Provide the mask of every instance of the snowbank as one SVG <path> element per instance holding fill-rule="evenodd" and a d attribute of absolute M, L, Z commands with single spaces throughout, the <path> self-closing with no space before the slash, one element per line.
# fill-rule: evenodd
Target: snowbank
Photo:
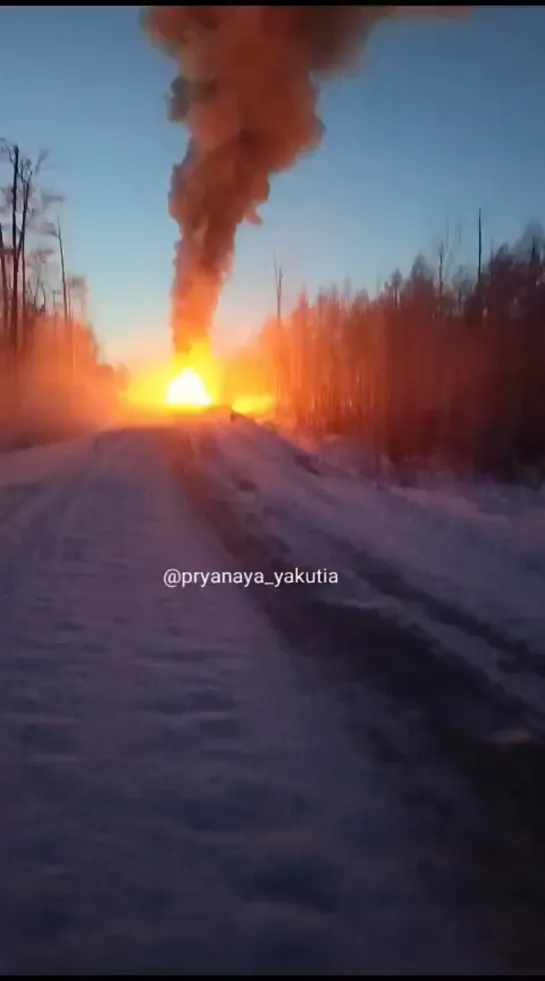
<path fill-rule="evenodd" d="M 309 453 L 307 449 L 247 421 L 232 431 L 223 432 L 218 443 L 222 456 L 254 485 L 261 507 L 292 514 L 291 530 L 300 540 L 305 531 L 309 553 L 320 535 L 381 560 L 416 588 L 539 653 L 545 652 L 545 492 L 528 488 L 499 486 L 486 481 L 472 484 L 438 479 L 427 487 L 401 487 L 393 479 L 365 477 L 354 461 L 351 447 L 334 440 L 322 447 L 322 453 Z"/>

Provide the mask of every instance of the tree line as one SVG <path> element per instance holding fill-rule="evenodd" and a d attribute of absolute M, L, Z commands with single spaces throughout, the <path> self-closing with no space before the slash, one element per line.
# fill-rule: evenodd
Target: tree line
<path fill-rule="evenodd" d="M 504 479 L 518 479 L 524 475 L 545 475 L 545 236 L 539 225 L 530 226 L 513 246 L 502 245 L 483 260 L 481 215 L 479 211 L 475 269 L 453 267 L 453 249 L 447 234 L 432 261 L 419 254 L 408 276 L 395 271 L 374 296 L 351 287 L 323 289 L 313 301 L 303 292 L 288 316 L 281 309 L 282 274 L 275 265 L 278 310 L 263 326 L 255 340 L 234 358 L 229 371 L 232 389 L 250 381 L 254 389 L 273 394 L 279 423 L 321 434 L 349 435 L 365 445 L 378 467 L 386 460 L 401 469 L 416 466 L 446 466 L 458 472 L 476 471 Z"/>
<path fill-rule="evenodd" d="M 15 432 L 28 422 L 31 411 L 39 415 L 55 407 L 57 418 L 64 407 L 72 416 L 79 400 L 83 403 L 93 389 L 103 394 L 109 389 L 113 393 L 121 382 L 113 368 L 102 362 L 98 343 L 88 316 L 88 290 L 85 277 L 68 272 L 59 211 L 63 201 L 62 196 L 47 190 L 42 183 L 47 157 L 43 152 L 35 158 L 26 155 L 18 144 L 0 138 L 0 442 L 3 431 Z"/>

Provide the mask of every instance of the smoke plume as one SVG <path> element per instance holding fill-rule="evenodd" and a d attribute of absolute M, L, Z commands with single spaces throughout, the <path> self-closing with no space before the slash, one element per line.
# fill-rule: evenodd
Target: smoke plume
<path fill-rule="evenodd" d="M 182 352 L 207 335 L 222 285 L 230 271 L 237 228 L 243 219 L 260 224 L 257 208 L 268 199 L 271 176 L 292 167 L 298 158 L 319 146 L 324 129 L 317 112 L 319 84 L 328 78 L 356 66 L 370 30 L 382 19 L 394 16 L 457 16 L 469 8 L 456 7 L 306 6 L 248 6 L 160 6 L 143 8 L 143 27 L 150 39 L 176 60 L 180 73 L 172 84 L 169 104 L 171 120 L 186 123 L 190 138 L 185 159 L 173 169 L 169 206 L 182 234 L 176 249 L 172 317 L 175 349 Z"/>

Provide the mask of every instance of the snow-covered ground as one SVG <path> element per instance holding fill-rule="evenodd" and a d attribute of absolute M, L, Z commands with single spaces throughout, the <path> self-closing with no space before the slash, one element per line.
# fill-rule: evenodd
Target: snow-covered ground
<path fill-rule="evenodd" d="M 461 857 L 438 849 L 423 818 L 402 798 L 393 761 L 378 759 L 371 744 L 344 728 L 335 698 L 318 684 L 311 665 L 293 667 L 292 656 L 248 592 L 234 585 L 166 589 L 164 569 L 230 570 L 231 558 L 168 476 L 156 434 L 106 433 L 97 442 L 34 451 L 2 465 L 2 489 L 31 486 L 34 510 L 10 497 L 9 522 L 17 531 L 0 557 L 0 648 L 3 656 L 0 695 L 0 969 L 2 973 L 144 974 L 389 973 L 495 973 L 499 965 L 477 948 L 463 921 L 468 896 L 460 889 Z M 255 467 L 266 482 L 287 479 L 272 443 L 264 443 Z M 247 467 L 256 438 L 250 431 L 237 445 Z M 315 505 L 325 520 L 336 508 L 324 492 Z M 295 480 L 288 487 L 304 510 L 310 497 Z"/>
<path fill-rule="evenodd" d="M 337 442 L 314 452 L 242 417 L 235 424 L 216 425 L 213 435 L 215 451 L 204 455 L 201 465 L 261 530 L 282 540 L 295 562 L 339 570 L 345 597 L 353 602 L 374 603 L 404 620 L 422 626 L 439 641 L 483 671 L 492 682 L 522 697 L 545 717 L 545 492 L 519 488 L 510 489 L 489 484 L 462 485 L 428 481 L 429 487 L 401 487 L 392 480 L 375 480 L 359 472 L 352 455 Z"/>

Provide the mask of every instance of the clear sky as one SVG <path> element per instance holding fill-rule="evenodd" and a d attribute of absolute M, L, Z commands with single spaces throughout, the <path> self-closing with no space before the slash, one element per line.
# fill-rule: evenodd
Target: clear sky
<path fill-rule="evenodd" d="M 245 226 L 238 235 L 235 271 L 224 292 L 217 316 L 217 333 L 223 342 L 242 340 L 274 306 L 273 251 L 283 264 L 288 303 L 303 285 L 312 294 L 322 285 L 349 279 L 371 290 L 396 267 L 407 271 L 418 251 L 433 252 L 449 224 L 461 229 L 460 259 L 474 256 L 476 212 L 482 207 L 485 245 L 515 239 L 529 220 L 545 218 L 545 7 L 504 7 L 479 8 L 467 22 L 385 22 L 368 43 L 365 74 L 336 83 L 323 92 L 322 114 L 327 130 L 321 150 L 275 181 L 269 203 L 262 209 L 263 227 Z M 175 66 L 149 44 L 138 26 L 138 7 L 4 6 L 0 11 L 0 136 L 19 143 L 27 153 L 44 146 L 51 154 L 46 183 L 67 195 L 62 211 L 69 269 L 89 277 L 93 323 L 109 357 L 124 360 L 171 352 L 168 318 L 175 226 L 168 214 L 167 199 L 171 166 L 184 155 L 185 132 L 167 121 L 164 100 Z"/>

